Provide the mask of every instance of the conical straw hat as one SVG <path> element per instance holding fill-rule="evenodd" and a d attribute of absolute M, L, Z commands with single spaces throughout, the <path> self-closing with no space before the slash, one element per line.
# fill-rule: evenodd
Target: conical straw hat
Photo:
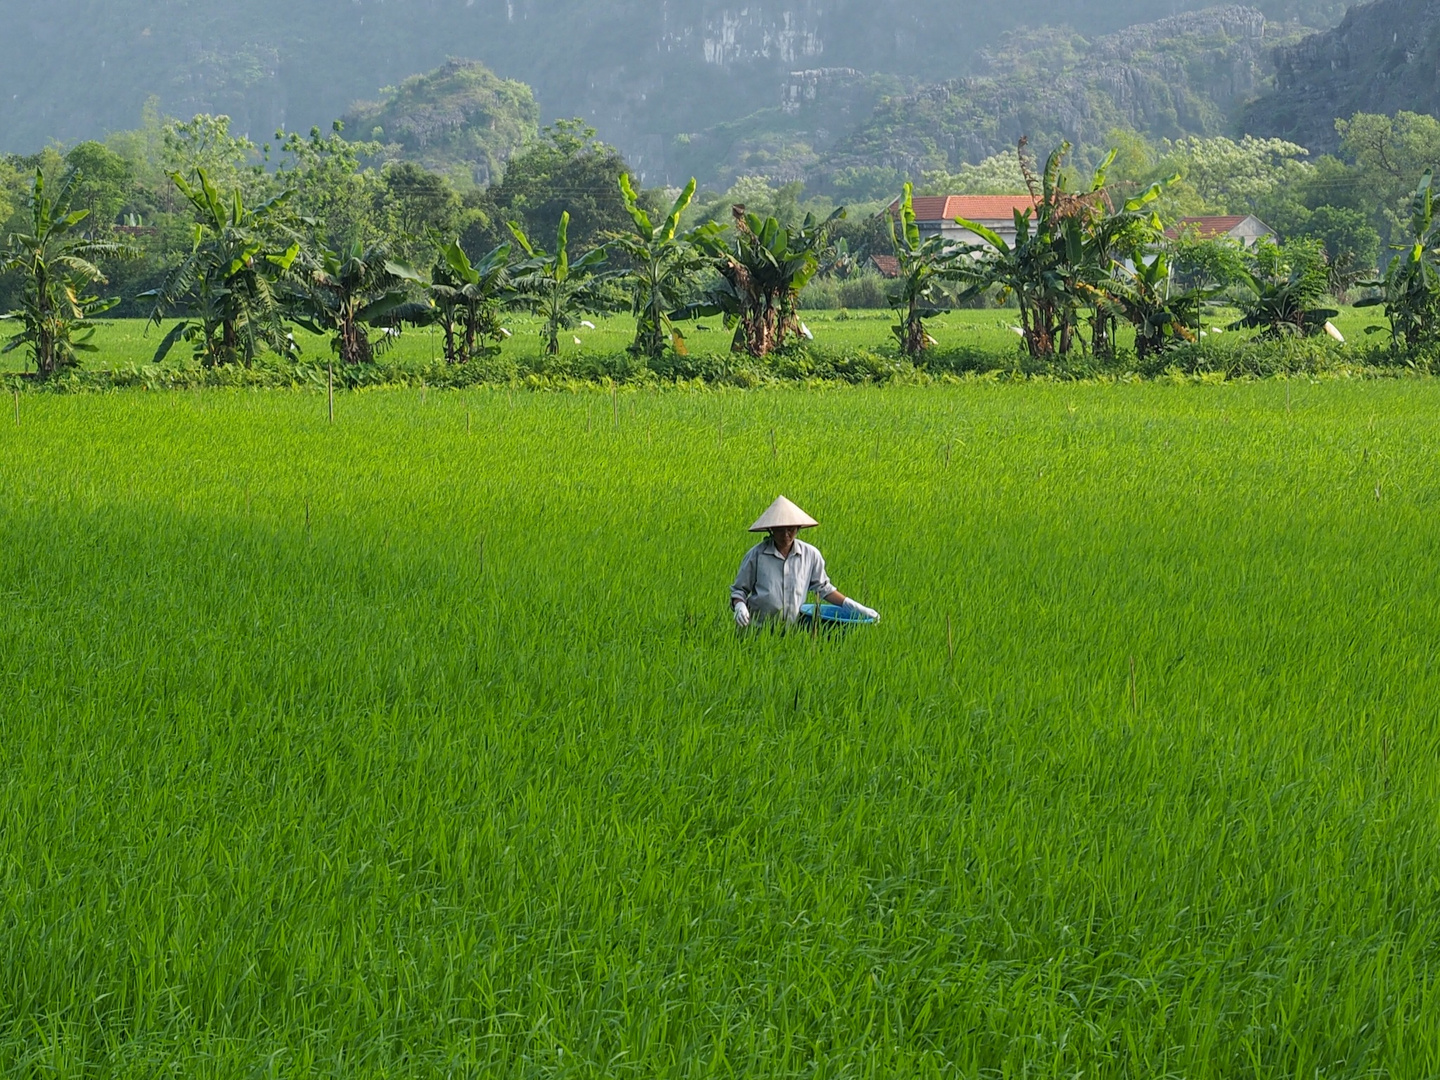
<path fill-rule="evenodd" d="M 816 527 L 819 523 L 787 498 L 780 496 L 750 528 L 750 532 L 763 532 L 771 529 L 789 526 L 804 528 Z"/>

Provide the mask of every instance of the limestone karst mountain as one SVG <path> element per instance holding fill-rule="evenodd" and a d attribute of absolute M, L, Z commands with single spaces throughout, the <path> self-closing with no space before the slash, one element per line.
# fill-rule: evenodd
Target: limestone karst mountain
<path fill-rule="evenodd" d="M 1378 0 L 1352 8 L 1339 26 L 1277 51 L 1275 89 L 1248 108 L 1243 121 L 1249 131 L 1291 139 L 1316 151 L 1334 151 L 1339 141 L 1333 120 L 1361 112 L 1391 114 L 1400 110 L 1440 114 L 1440 5 L 1431 0 Z"/>
<path fill-rule="evenodd" d="M 134 124 L 152 93 L 167 113 L 227 112 L 239 130 L 263 140 L 281 125 L 301 131 L 343 115 L 355 100 L 376 100 L 381 89 L 462 56 L 482 61 L 499 75 L 532 85 L 543 118 L 582 114 L 651 178 L 662 179 L 677 135 L 698 132 L 774 104 L 790 71 L 843 68 L 920 83 L 974 75 L 980 53 L 1017 26 L 1067 25 L 1091 37 L 1206 4 L 1169 0 L 1018 0 L 1002 5 L 976 0 L 310 0 L 235 0 L 226 4 L 163 0 L 9 0 L 0 37 L 0 150 L 29 151 L 54 138 L 70 142 Z M 1343 6 L 1342 0 L 1267 0 L 1266 16 L 1328 26 Z"/>

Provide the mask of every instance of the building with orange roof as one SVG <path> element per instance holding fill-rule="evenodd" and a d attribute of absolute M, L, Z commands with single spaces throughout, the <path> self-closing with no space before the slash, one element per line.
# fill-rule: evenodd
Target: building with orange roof
<path fill-rule="evenodd" d="M 1248 249 L 1264 237 L 1274 237 L 1276 232 L 1254 215 L 1221 215 L 1182 218 L 1176 225 L 1166 230 L 1166 236 L 1171 240 L 1186 236 L 1201 240 L 1229 239 Z"/>
<path fill-rule="evenodd" d="M 1027 194 L 919 196 L 913 197 L 912 204 L 922 236 L 942 235 L 961 243 L 980 243 L 979 236 L 956 224 L 956 218 L 963 218 L 984 226 L 1002 237 L 1009 244 L 1016 238 L 1015 212 L 1033 213 L 1035 198 Z M 898 214 L 900 203 L 898 199 L 891 205 L 891 211 Z"/>

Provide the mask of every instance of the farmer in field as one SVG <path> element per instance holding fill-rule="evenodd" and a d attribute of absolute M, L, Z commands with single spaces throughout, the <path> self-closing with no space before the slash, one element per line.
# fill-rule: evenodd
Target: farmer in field
<path fill-rule="evenodd" d="M 866 618 L 878 620 L 878 613 L 835 590 L 828 578 L 823 557 L 815 547 L 796 538 L 800 529 L 814 527 L 820 524 L 783 495 L 750 527 L 750 532 L 768 532 L 770 537 L 750 549 L 744 557 L 731 592 L 731 604 L 737 626 L 745 629 L 755 620 L 766 621 L 779 617 L 789 624 L 798 621 L 807 592 L 814 592 L 818 600 L 846 608 Z"/>

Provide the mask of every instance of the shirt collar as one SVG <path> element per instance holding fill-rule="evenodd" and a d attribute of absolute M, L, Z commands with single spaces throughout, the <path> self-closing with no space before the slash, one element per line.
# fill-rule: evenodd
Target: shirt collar
<path fill-rule="evenodd" d="M 767 538 L 762 549 L 763 553 L 782 559 L 787 558 L 780 555 L 773 538 Z M 802 541 L 797 537 L 793 542 L 790 554 L 793 556 L 799 554 L 801 550 Z"/>

